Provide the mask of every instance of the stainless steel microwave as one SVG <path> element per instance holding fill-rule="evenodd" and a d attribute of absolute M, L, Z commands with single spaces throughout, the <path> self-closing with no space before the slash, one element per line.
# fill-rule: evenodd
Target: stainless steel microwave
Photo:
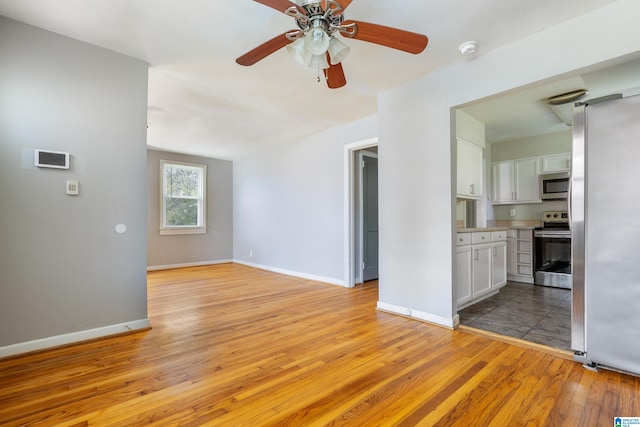
<path fill-rule="evenodd" d="M 566 200 L 568 196 L 570 181 L 570 177 L 568 173 L 563 173 L 561 174 L 549 174 L 540 176 L 541 182 L 541 196 L 542 200 Z"/>

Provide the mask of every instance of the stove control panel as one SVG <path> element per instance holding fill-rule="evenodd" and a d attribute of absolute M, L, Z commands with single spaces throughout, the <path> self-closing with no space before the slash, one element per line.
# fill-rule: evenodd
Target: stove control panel
<path fill-rule="evenodd" d="M 544 211 L 543 214 L 543 223 L 555 223 L 568 224 L 569 220 L 568 211 Z"/>

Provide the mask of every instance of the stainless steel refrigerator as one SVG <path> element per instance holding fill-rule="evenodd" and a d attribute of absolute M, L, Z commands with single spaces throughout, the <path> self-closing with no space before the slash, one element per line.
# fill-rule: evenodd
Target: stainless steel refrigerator
<path fill-rule="evenodd" d="M 572 229 L 572 348 L 576 353 L 575 359 L 595 368 L 604 367 L 640 375 L 640 95 L 631 97 L 588 102 L 575 105 L 573 129 L 573 157 L 570 202 L 570 210 Z"/>

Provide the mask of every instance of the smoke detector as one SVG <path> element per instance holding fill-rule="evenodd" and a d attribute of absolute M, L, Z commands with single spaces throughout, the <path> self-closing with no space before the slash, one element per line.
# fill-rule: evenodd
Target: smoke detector
<path fill-rule="evenodd" d="M 467 56 L 474 54 L 476 51 L 478 44 L 476 41 L 469 41 L 462 43 L 459 47 L 459 51 L 460 51 L 462 55 Z"/>

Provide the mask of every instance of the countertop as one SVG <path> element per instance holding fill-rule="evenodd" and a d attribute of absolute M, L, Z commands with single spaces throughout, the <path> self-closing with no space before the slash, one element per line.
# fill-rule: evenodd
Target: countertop
<path fill-rule="evenodd" d="M 473 232 L 485 232 L 502 231 L 506 231 L 510 228 L 508 227 L 484 227 L 480 228 L 458 228 L 457 231 L 458 233 Z"/>
<path fill-rule="evenodd" d="M 534 220 L 493 220 L 487 222 L 489 223 L 487 227 L 482 227 L 470 228 L 458 227 L 456 232 L 480 232 L 503 231 L 510 229 L 514 229 L 533 230 L 542 226 L 542 221 Z M 459 221 L 458 225 L 462 225 L 463 221 Z"/>
<path fill-rule="evenodd" d="M 525 229 L 532 230 L 536 228 L 542 227 L 542 221 L 536 220 L 496 220 L 494 221 L 490 221 L 490 226 L 506 227 L 510 229 Z"/>

